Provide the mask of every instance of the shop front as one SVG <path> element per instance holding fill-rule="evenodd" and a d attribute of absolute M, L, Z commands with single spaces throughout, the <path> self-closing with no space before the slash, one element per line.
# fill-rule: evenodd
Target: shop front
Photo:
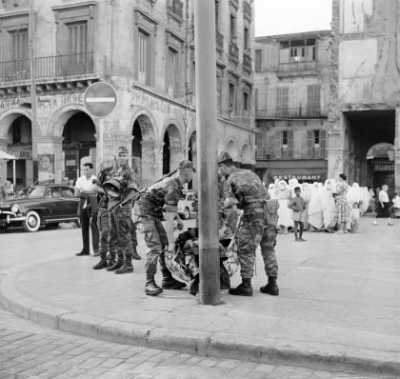
<path fill-rule="evenodd" d="M 266 185 L 272 183 L 276 180 L 283 180 L 287 181 L 291 179 L 296 178 L 301 183 L 324 182 L 327 178 L 327 172 L 328 168 L 326 160 L 274 160 L 276 161 L 257 162 L 256 171 Z"/>

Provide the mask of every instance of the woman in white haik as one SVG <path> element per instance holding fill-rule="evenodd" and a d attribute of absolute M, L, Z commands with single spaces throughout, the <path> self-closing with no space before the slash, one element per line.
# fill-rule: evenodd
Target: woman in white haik
<path fill-rule="evenodd" d="M 315 182 L 311 187 L 311 198 L 308 209 L 308 221 L 311 226 L 314 230 L 312 231 L 321 231 L 323 224 L 323 219 L 322 196 L 322 184 Z"/>
<path fill-rule="evenodd" d="M 335 225 L 335 201 L 333 196 L 336 186 L 335 179 L 327 179 L 322 190 L 321 197 L 322 204 L 323 220 L 323 225 L 326 232 L 333 232 Z"/>
<path fill-rule="evenodd" d="M 293 223 L 291 211 L 288 206 L 290 197 L 290 191 L 285 181 L 281 180 L 278 184 L 278 188 L 277 193 L 279 203 L 278 216 L 278 225 L 282 228 L 284 233 L 286 234 L 289 227 L 293 227 Z"/>

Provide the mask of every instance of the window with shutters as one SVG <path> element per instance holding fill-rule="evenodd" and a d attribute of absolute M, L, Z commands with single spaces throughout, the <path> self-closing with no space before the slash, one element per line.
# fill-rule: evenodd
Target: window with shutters
<path fill-rule="evenodd" d="M 231 14 L 230 17 L 230 40 L 232 41 L 236 39 L 237 35 L 237 34 L 236 27 L 237 29 L 236 20 L 236 16 L 235 14 Z"/>
<path fill-rule="evenodd" d="M 311 158 L 315 158 L 324 159 L 326 154 L 326 130 L 316 129 L 314 130 L 309 130 L 308 133 L 308 157 Z"/>
<path fill-rule="evenodd" d="M 257 159 L 262 159 L 265 157 L 264 150 L 264 141 L 263 134 L 261 133 L 257 133 L 256 136 L 256 155 Z"/>
<path fill-rule="evenodd" d="M 222 113 L 222 91 L 223 79 L 223 75 L 222 71 L 218 70 L 217 73 L 217 107 L 218 113 Z"/>
<path fill-rule="evenodd" d="M 261 72 L 262 70 L 262 50 L 260 49 L 256 49 L 255 52 L 255 72 Z"/>
<path fill-rule="evenodd" d="M 285 158 L 292 158 L 293 156 L 293 131 L 291 130 L 283 130 L 281 133 L 281 156 Z"/>
<path fill-rule="evenodd" d="M 28 59 L 28 29 L 21 29 L 19 30 L 14 30 L 10 32 L 11 42 L 11 60 L 16 61 L 22 61 Z"/>
<path fill-rule="evenodd" d="M 276 110 L 277 116 L 287 116 L 289 111 L 289 88 L 287 87 L 278 87 L 277 89 Z"/>
<path fill-rule="evenodd" d="M 11 72 L 12 78 L 16 80 L 28 78 L 30 70 L 30 66 L 28 56 L 28 29 L 20 29 L 11 31 L 10 32 L 10 41 L 11 43 L 10 56 L 12 63 L 9 67 Z"/>
<path fill-rule="evenodd" d="M 138 77 L 139 81 L 145 84 L 149 85 L 151 76 L 151 61 L 150 57 L 151 47 L 151 39 L 150 35 L 145 31 L 139 28 L 138 39 L 139 44 L 139 48 Z"/>
<path fill-rule="evenodd" d="M 288 144 L 288 132 L 289 131 L 286 130 L 282 131 L 282 146 L 283 148 L 287 148 Z"/>
<path fill-rule="evenodd" d="M 81 21 L 77 22 L 67 23 L 68 33 L 68 55 L 75 56 L 77 61 L 81 59 L 87 54 L 88 50 L 88 43 L 87 22 L 85 21 Z"/>
<path fill-rule="evenodd" d="M 318 117 L 320 114 L 320 94 L 321 90 L 320 85 L 308 85 L 307 88 L 307 115 L 311 117 Z"/>
<path fill-rule="evenodd" d="M 250 48 L 249 41 L 250 37 L 249 36 L 249 29 L 246 25 L 246 28 L 245 26 L 243 32 L 244 46 L 244 50 L 248 50 Z"/>
<path fill-rule="evenodd" d="M 235 84 L 231 82 L 230 84 L 229 82 L 229 112 L 232 113 L 235 111 L 236 105 L 236 88 Z"/>
<path fill-rule="evenodd" d="M 248 114 L 250 109 L 249 100 L 249 93 L 246 91 L 244 91 L 243 94 L 243 112 L 244 114 Z"/>
<path fill-rule="evenodd" d="M 180 67 L 179 56 L 179 52 L 171 47 L 168 47 L 167 58 L 167 91 L 169 96 L 175 97 L 179 97 L 179 75 Z"/>
<path fill-rule="evenodd" d="M 220 0 L 215 0 L 215 20 L 216 32 L 219 32 L 220 28 Z"/>

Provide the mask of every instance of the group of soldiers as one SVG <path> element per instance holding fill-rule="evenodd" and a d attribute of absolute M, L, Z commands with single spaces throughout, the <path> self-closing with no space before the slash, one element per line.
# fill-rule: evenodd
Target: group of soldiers
<path fill-rule="evenodd" d="M 122 273 L 133 272 L 132 259 L 141 259 L 137 252 L 137 223 L 141 224 L 147 249 L 145 268 L 146 276 L 145 293 L 150 296 L 156 296 L 162 293 L 164 289 L 183 289 L 187 284 L 175 279 L 173 270 L 168 266 L 167 255 L 175 248 L 174 229 L 176 222 L 181 223 L 177 210 L 178 201 L 183 197 L 184 186 L 192 181 L 195 171 L 192 162 L 185 160 L 180 163 L 175 173 L 164 177 L 149 187 L 140 190 L 135 177 L 128 163 L 128 152 L 126 148 L 120 147 L 115 165 L 102 168 L 96 180 L 99 203 L 98 222 L 100 237 L 100 261 L 93 269 L 105 269 Z M 261 246 L 268 283 L 259 290 L 264 293 L 276 296 L 280 293 L 277 284 L 278 268 L 275 252 L 277 229 L 277 201 L 268 199 L 268 195 L 263 184 L 256 174 L 251 171 L 239 168 L 228 153 L 219 156 L 218 165 L 220 204 L 224 210 L 233 206 L 241 210 L 240 222 L 235 235 L 238 247 L 237 253 L 242 281 L 238 287 L 230 289 L 229 293 L 233 295 L 252 296 L 253 290 L 251 281 L 254 275 L 255 255 L 257 247 Z M 158 263 L 160 264 L 162 279 L 161 288 L 155 281 Z"/>

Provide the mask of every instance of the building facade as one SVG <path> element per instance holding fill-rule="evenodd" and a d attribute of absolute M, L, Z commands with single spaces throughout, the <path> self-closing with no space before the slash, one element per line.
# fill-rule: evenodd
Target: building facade
<path fill-rule="evenodd" d="M 29 28 L 28 0 L 1 0 L 0 5 L 0 149 L 14 154 L 19 158 L 16 165 L 16 177 L 18 186 L 25 186 L 35 181 L 52 180 L 56 181 L 73 180 L 79 175 L 82 162 L 87 159 L 95 163 L 98 169 L 101 162 L 113 158 L 119 146 L 126 146 L 132 157 L 132 165 L 144 185 L 177 167 L 177 163 L 183 158 L 196 159 L 195 126 L 195 102 L 194 17 L 192 0 L 93 0 L 85 1 L 63 0 L 33 0 L 34 16 L 34 28 Z M 248 163 L 254 161 L 254 126 L 252 48 L 254 33 L 254 13 L 252 0 L 216 0 L 216 26 L 218 117 L 218 149 L 229 151 L 236 160 Z M 117 90 L 116 108 L 106 118 L 95 118 L 86 111 L 83 100 L 86 88 L 97 80 L 109 83 Z M 0 175 L 12 178 L 12 166 L 3 162 L 0 167 Z M 34 84 L 36 89 L 36 103 L 31 93 Z M 33 65 L 30 59 L 30 46 L 34 55 Z M 37 118 L 33 116 L 35 104 Z"/>
<path fill-rule="evenodd" d="M 342 172 L 346 173 L 350 180 L 374 188 L 388 183 L 392 191 L 395 188 L 400 189 L 400 96 L 399 92 L 400 84 L 399 28 L 398 19 L 399 15 L 398 0 L 333 0 L 333 36 L 332 58 L 334 73 L 331 83 L 332 95 L 332 102 L 329 115 L 330 123 L 328 144 L 329 148 L 329 171 L 332 176 Z"/>
<path fill-rule="evenodd" d="M 256 165 L 258 173 L 267 184 L 277 179 L 289 179 L 294 177 L 301 181 L 313 182 L 326 180 L 328 167 L 326 143 L 327 139 L 329 95 L 330 91 L 330 51 L 331 31 L 310 32 L 262 37 L 256 37 L 255 50 L 255 65 L 256 139 Z"/>

